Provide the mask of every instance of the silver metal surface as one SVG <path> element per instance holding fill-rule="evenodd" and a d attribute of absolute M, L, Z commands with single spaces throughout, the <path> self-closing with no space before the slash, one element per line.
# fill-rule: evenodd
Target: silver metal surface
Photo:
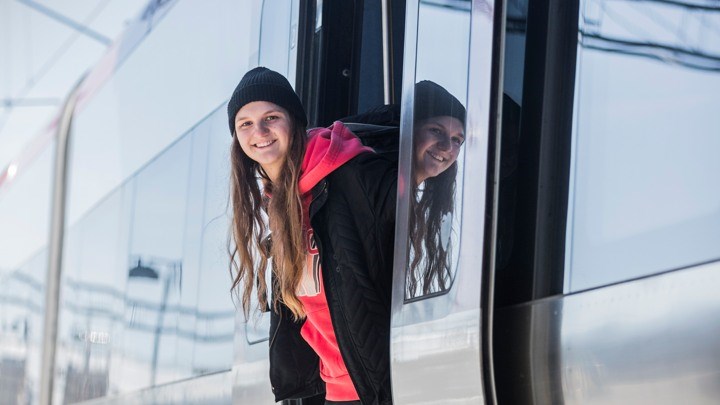
<path fill-rule="evenodd" d="M 647 403 L 658 404 L 720 404 L 720 295 L 716 292 L 720 281 L 720 261 L 633 281 L 505 309 L 497 312 L 498 344 L 497 353 L 502 359 L 497 365 L 505 395 L 500 397 L 501 403 L 536 404 L 576 404 L 591 405 Z"/>
<path fill-rule="evenodd" d="M 274 404 L 273 395 L 269 377 L 268 339 L 269 331 L 269 313 L 251 313 L 249 321 L 245 320 L 242 311 L 237 311 L 235 322 L 234 358 L 232 374 L 232 399 L 234 404 Z"/>
<path fill-rule="evenodd" d="M 495 2 L 501 14 L 500 25 L 496 31 L 499 37 L 497 39 L 499 54 L 495 60 L 498 76 L 496 80 L 499 84 L 497 93 L 489 95 L 496 98 L 497 114 L 489 120 L 488 131 L 494 125 L 495 140 L 494 161 L 494 175 L 492 193 L 491 233 L 488 266 L 485 271 L 487 271 L 487 296 L 481 301 L 485 309 L 487 321 L 484 326 L 484 333 L 482 337 L 487 343 L 486 348 L 493 348 L 494 291 L 496 266 L 497 261 L 496 256 L 498 250 L 497 246 L 500 188 L 500 183 L 499 179 L 501 168 L 502 137 L 497 135 L 502 133 L 502 109 L 504 60 L 505 38 L 505 28 L 507 9 L 507 2 L 500 0 Z M 483 354 L 486 358 L 485 370 L 487 383 L 486 390 L 487 403 L 497 404 L 496 383 L 495 383 L 493 350 L 486 350 Z"/>
<path fill-rule="evenodd" d="M 43 335 L 40 384 L 40 404 L 50 404 L 52 399 L 54 378 L 60 292 L 60 286 L 62 271 L 62 256 L 65 231 L 65 214 L 67 187 L 68 157 L 70 141 L 70 129 L 73 113 L 79 93 L 78 89 L 84 78 L 81 78 L 73 89 L 65 102 L 57 129 L 54 170 L 50 235 L 48 250 L 48 263 L 46 280 Z"/>
<path fill-rule="evenodd" d="M 145 404 L 163 405 L 167 404 L 206 405 L 224 405 L 232 403 L 231 393 L 232 381 L 232 374 L 230 370 L 217 373 L 166 384 L 148 389 L 115 396 L 110 396 L 78 403 L 85 405 L 122 405 Z M 255 402 L 247 401 L 242 404 L 255 404 Z"/>
<path fill-rule="evenodd" d="M 381 3 L 382 24 L 383 70 L 383 79 L 384 101 L 385 104 L 390 104 L 394 101 L 392 95 L 392 80 L 391 82 L 392 66 L 391 62 L 392 54 L 392 39 L 390 35 L 391 30 L 390 23 L 391 21 L 389 0 L 382 0 Z"/>

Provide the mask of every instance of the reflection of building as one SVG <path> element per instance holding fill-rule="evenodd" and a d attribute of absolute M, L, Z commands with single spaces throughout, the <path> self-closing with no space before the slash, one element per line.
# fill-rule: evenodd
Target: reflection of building
<path fill-rule="evenodd" d="M 154 346 L 162 352 L 164 344 L 175 339 L 186 342 L 199 353 L 207 353 L 208 348 L 222 348 L 213 350 L 231 350 L 234 334 L 234 310 L 202 311 L 191 305 L 181 305 L 172 287 L 180 284 L 181 276 L 177 267 L 174 277 L 172 267 L 153 260 L 146 263 L 160 269 L 157 280 L 146 279 L 152 284 L 146 289 L 138 285 L 119 287 L 68 278 L 64 280 L 65 296 L 62 305 L 65 328 L 57 339 L 58 360 L 57 389 L 66 396 L 64 402 L 70 403 L 117 393 L 118 381 L 113 379 L 132 363 L 137 367 L 131 369 L 137 374 L 151 373 L 155 362 L 158 383 L 163 377 L 162 357 L 152 356 L 113 362 L 113 358 L 122 358 L 132 354 L 123 352 L 123 340 L 132 331 L 140 339 L 131 344 L 137 346 L 142 345 L 150 353 Z M 33 380 L 32 365 L 28 352 L 32 346 L 33 326 L 40 323 L 36 320 L 42 313 L 42 305 L 38 303 L 42 284 L 35 278 L 22 271 L 17 271 L 2 280 L 0 294 L 0 338 L 0 404 L 32 404 L 32 387 L 37 383 Z M 208 359 L 192 364 L 195 368 L 186 370 L 184 376 L 192 376 L 224 368 Z M 135 318 L 126 318 L 126 310 L 132 308 Z M 167 322 L 171 318 L 182 318 L 182 322 Z"/>
<path fill-rule="evenodd" d="M 0 361 L 0 404 L 21 404 L 30 403 L 30 398 L 26 398 L 25 384 L 26 364 L 25 359 L 2 358 Z"/>
<path fill-rule="evenodd" d="M 73 403 L 100 397 L 107 395 L 108 383 L 109 378 L 108 368 L 106 367 L 98 371 L 77 369 L 70 365 L 67 370 L 64 398 L 64 403 Z"/>

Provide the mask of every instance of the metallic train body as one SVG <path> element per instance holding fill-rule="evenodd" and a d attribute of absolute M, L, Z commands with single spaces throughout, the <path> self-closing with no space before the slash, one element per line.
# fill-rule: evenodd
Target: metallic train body
<path fill-rule="evenodd" d="M 715 404 L 720 402 L 720 218 L 719 122 L 712 106 L 720 105 L 720 7 L 713 1 L 500 0 L 354 1 L 255 0 L 233 1 L 154 0 L 79 84 L 57 119 L 0 179 L 0 395 L 0 404 L 73 403 L 102 404 L 273 404 L 268 374 L 268 314 L 256 312 L 246 321 L 231 299 L 227 257 L 229 148 L 225 104 L 239 77 L 252 66 L 264 65 L 284 73 L 296 87 L 308 109 L 311 123 L 326 125 L 333 120 L 387 102 L 401 102 L 399 177 L 409 179 L 411 171 L 414 82 L 428 78 L 442 83 L 467 106 L 468 116 L 455 200 L 453 278 L 448 289 L 421 296 L 407 296 L 409 188 L 399 181 L 391 335 L 392 383 L 395 404 Z M 53 164 L 68 165 L 67 179 L 53 180 Z"/>

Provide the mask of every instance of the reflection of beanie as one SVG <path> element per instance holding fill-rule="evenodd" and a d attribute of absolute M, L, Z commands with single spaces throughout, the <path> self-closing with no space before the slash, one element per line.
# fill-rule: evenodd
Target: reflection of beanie
<path fill-rule="evenodd" d="M 415 101 L 414 120 L 417 121 L 438 116 L 448 116 L 456 118 L 464 125 L 466 112 L 464 107 L 458 99 L 441 86 L 429 80 L 425 80 L 415 84 Z"/>
<path fill-rule="evenodd" d="M 286 78 L 279 73 L 263 67 L 257 67 L 247 72 L 243 77 L 235 89 L 229 102 L 227 107 L 230 131 L 232 137 L 235 130 L 235 118 L 239 110 L 244 106 L 249 103 L 257 101 L 264 101 L 273 103 L 287 110 L 295 119 L 297 123 L 303 127 L 307 126 L 307 119 L 305 111 L 299 98 Z"/>

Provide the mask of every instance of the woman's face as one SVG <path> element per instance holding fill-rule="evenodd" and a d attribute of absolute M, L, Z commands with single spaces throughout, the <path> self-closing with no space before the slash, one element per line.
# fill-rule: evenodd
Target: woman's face
<path fill-rule="evenodd" d="M 283 108 L 275 104 L 264 101 L 256 101 L 245 105 L 236 113 L 235 122 L 236 138 L 241 148 L 248 157 L 259 164 L 272 181 L 276 181 L 289 149 L 291 137 L 292 123 L 289 113 Z"/>
<path fill-rule="evenodd" d="M 415 147 L 415 180 L 417 185 L 429 178 L 437 176 L 449 168 L 456 160 L 465 138 L 463 125 L 461 121 L 456 118 L 448 116 L 438 116 L 416 122 L 414 131 Z"/>

